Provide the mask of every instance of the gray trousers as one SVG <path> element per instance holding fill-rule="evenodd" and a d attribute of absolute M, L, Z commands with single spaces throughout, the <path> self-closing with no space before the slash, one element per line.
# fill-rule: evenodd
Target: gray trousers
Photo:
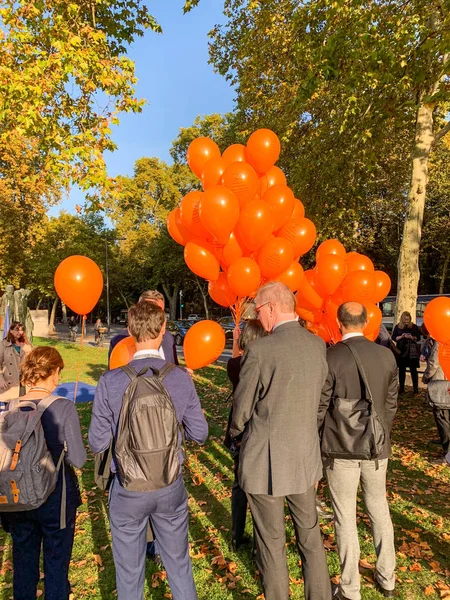
<path fill-rule="evenodd" d="M 395 586 L 395 567 L 396 563 L 393 528 L 386 496 L 386 474 L 388 459 L 379 460 L 377 470 L 375 461 L 363 460 L 364 461 L 335 459 L 330 465 L 326 464 L 326 473 L 333 508 L 336 537 L 341 568 L 340 588 L 343 595 L 351 600 L 360 600 L 360 579 L 359 568 L 360 550 L 358 536 L 356 515 L 357 507 L 357 491 L 359 483 L 371 525 L 377 559 L 376 568 L 376 579 L 383 588 L 391 591 Z"/>
<path fill-rule="evenodd" d="M 150 519 L 171 590 L 173 600 L 198 600 L 193 577 L 188 542 L 188 514 L 187 493 L 181 476 L 176 482 L 165 488 L 152 492 L 130 492 L 123 488 L 115 477 L 110 491 L 109 513 L 112 536 L 112 546 L 115 565 L 118 600 L 143 600 L 148 522 Z"/>
<path fill-rule="evenodd" d="M 286 555 L 286 529 L 284 511 L 284 497 L 247 494 L 254 523 L 256 542 L 256 562 L 262 577 L 264 592 L 266 600 L 289 600 L 289 578 Z M 313 485 L 306 493 L 286 497 L 295 530 L 297 545 L 301 556 L 304 581 L 305 600 L 331 600 L 331 588 L 325 553 L 321 536 L 316 508 L 316 492 Z"/>

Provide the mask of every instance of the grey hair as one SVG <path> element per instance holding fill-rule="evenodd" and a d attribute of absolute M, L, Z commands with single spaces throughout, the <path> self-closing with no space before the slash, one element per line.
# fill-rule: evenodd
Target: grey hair
<path fill-rule="evenodd" d="M 295 299 L 294 295 L 286 285 L 278 281 L 272 281 L 262 286 L 258 291 L 257 296 L 259 305 L 265 302 L 271 302 L 277 305 L 285 312 L 295 312 Z"/>

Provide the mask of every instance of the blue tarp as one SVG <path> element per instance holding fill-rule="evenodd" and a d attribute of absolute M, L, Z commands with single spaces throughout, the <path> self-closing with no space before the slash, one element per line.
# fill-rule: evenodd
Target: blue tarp
<path fill-rule="evenodd" d="M 76 403 L 93 401 L 96 388 L 95 386 L 82 382 L 78 383 Z M 75 382 L 65 382 L 67 383 L 62 383 L 54 390 L 53 395 L 62 396 L 71 400 L 74 401 Z"/>

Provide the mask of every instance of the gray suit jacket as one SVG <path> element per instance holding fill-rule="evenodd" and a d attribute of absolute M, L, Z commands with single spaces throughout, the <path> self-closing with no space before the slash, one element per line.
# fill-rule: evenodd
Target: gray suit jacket
<path fill-rule="evenodd" d="M 248 346 L 243 358 L 238 386 L 234 394 L 231 433 L 233 437 L 245 431 L 240 451 L 239 481 L 242 488 L 248 493 L 281 496 L 304 493 L 322 477 L 322 469 L 317 422 L 317 415 L 321 391 L 328 371 L 326 362 L 324 342 L 300 326 L 296 320 L 278 326 L 270 336 L 258 339 Z"/>
<path fill-rule="evenodd" d="M 423 381 L 427 383 L 430 381 L 441 380 L 445 380 L 446 378 L 442 369 L 440 366 L 439 359 L 438 351 L 439 347 L 439 342 L 435 341 L 434 342 L 427 361 L 426 369 L 423 375 Z"/>

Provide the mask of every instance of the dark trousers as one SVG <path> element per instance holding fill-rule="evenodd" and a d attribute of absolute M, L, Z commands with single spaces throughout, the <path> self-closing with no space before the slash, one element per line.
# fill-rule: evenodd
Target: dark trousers
<path fill-rule="evenodd" d="M 450 445 L 450 409 L 438 409 L 435 407 L 433 407 L 433 413 L 436 424 L 438 431 L 439 436 L 445 455 L 449 451 Z"/>
<path fill-rule="evenodd" d="M 14 567 L 13 582 L 14 600 L 35 600 L 40 574 L 39 562 L 42 542 L 43 552 L 45 596 L 46 600 L 68 600 L 71 591 L 68 577 L 68 573 L 74 538 L 76 511 L 76 507 L 68 506 L 66 512 L 66 529 L 60 529 L 60 513 L 53 505 L 47 506 L 45 504 L 38 509 L 21 513 L 14 513 L 8 521 L 8 526 L 13 542 L 13 563 Z"/>
<path fill-rule="evenodd" d="M 262 577 L 264 592 L 266 600 L 289 600 L 289 577 L 286 558 L 286 538 L 284 508 L 284 497 L 247 494 L 254 523 L 256 539 L 256 561 Z M 313 485 L 308 491 L 302 494 L 286 496 L 286 499 L 294 525 L 298 549 L 301 557 L 304 580 L 305 600 L 331 600 L 331 588 L 325 553 L 316 508 L 316 491 Z"/>
<path fill-rule="evenodd" d="M 410 365 L 400 363 L 398 366 L 399 380 L 399 393 L 403 393 L 405 388 L 406 370 L 409 365 L 414 392 L 418 392 L 418 375 L 417 368 L 415 364 L 408 364 Z"/>
<path fill-rule="evenodd" d="M 116 570 L 116 581 L 119 600 L 142 600 L 144 584 L 147 537 L 147 525 L 150 518 L 155 537 L 158 541 L 158 547 L 167 575 L 172 594 L 173 600 L 197 600 L 197 597 L 189 554 L 188 535 L 188 514 L 187 493 L 181 476 L 176 482 L 165 488 L 152 492 L 130 492 L 123 488 L 115 477 L 110 492 L 109 512 L 112 537 L 113 554 Z"/>
<path fill-rule="evenodd" d="M 237 453 L 234 457 L 234 482 L 232 488 L 231 504 L 232 512 L 232 538 L 238 547 L 241 544 L 245 530 L 248 503 L 246 494 L 239 485 L 238 478 L 239 454 Z"/>

